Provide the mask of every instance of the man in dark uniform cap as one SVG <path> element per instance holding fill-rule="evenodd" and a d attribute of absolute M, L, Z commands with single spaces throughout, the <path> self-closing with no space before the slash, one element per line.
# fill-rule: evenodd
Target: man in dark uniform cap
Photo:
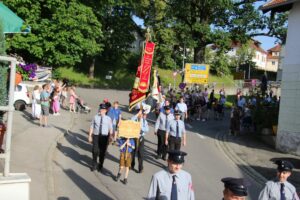
<path fill-rule="evenodd" d="M 92 153 L 93 159 L 93 163 L 91 169 L 93 171 L 97 169 L 98 166 L 98 171 L 102 170 L 105 157 L 110 138 L 112 134 L 113 131 L 112 122 L 111 118 L 106 115 L 107 109 L 106 105 L 104 104 L 100 104 L 99 109 L 99 114 L 95 115 L 91 123 L 89 133 L 88 141 L 93 144 Z M 97 167 L 97 159 L 99 156 L 99 164 Z"/>
<path fill-rule="evenodd" d="M 191 175 L 187 172 L 181 169 L 184 162 L 184 158 L 187 154 L 181 151 L 174 150 L 168 152 L 169 156 L 168 157 L 168 168 L 160 171 L 153 175 L 148 195 L 148 200 L 161 200 L 159 199 L 168 200 L 193 200 L 195 199 Z"/>
<path fill-rule="evenodd" d="M 290 183 L 287 180 L 290 175 L 291 175 L 293 167 L 293 165 L 291 162 L 283 160 L 278 160 L 274 162 L 274 163 L 278 165 L 277 170 L 277 177 L 273 180 L 267 182 L 264 188 L 261 192 L 259 196 L 259 200 L 299 200 L 295 187 Z"/>
<path fill-rule="evenodd" d="M 158 140 L 157 147 L 157 154 L 156 158 L 159 159 L 160 157 L 164 160 L 166 159 L 166 155 L 167 147 L 165 144 L 166 138 L 166 132 L 168 125 L 174 118 L 173 114 L 171 113 L 170 108 L 169 106 L 165 106 L 165 112 L 161 112 L 158 117 L 156 121 L 155 126 L 154 134 L 157 135 Z"/>
<path fill-rule="evenodd" d="M 225 190 L 224 188 L 223 195 L 224 195 L 223 200 L 245 200 L 247 195 L 247 188 L 250 184 L 245 179 L 241 178 L 237 178 L 227 177 L 220 180 L 224 183 Z"/>
<path fill-rule="evenodd" d="M 180 119 L 181 112 L 177 110 L 176 110 L 174 114 L 175 114 L 175 119 L 170 121 L 171 122 L 167 125 L 166 132 L 165 142 L 166 146 L 169 146 L 169 150 L 180 150 L 182 143 L 184 147 L 186 144 L 186 134 L 184 121 Z"/>

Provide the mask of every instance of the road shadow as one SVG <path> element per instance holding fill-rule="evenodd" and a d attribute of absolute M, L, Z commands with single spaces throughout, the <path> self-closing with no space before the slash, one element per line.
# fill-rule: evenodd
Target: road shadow
<path fill-rule="evenodd" d="M 67 157 L 80 164 L 88 168 L 90 168 L 92 161 L 91 157 L 87 156 L 88 155 L 83 155 L 79 153 L 73 149 L 69 147 L 65 146 L 60 143 L 57 143 L 57 147 L 56 148 L 63 154 Z"/>
<path fill-rule="evenodd" d="M 82 129 L 80 129 L 81 132 L 87 135 L 90 133 L 86 130 Z"/>
<path fill-rule="evenodd" d="M 158 144 L 153 142 L 152 142 L 149 140 L 145 139 L 145 142 L 156 146 Z M 153 148 L 153 150 L 154 150 L 154 149 Z"/>
<path fill-rule="evenodd" d="M 58 197 L 57 200 L 70 200 L 70 198 L 66 197 Z"/>
<path fill-rule="evenodd" d="M 156 166 L 161 167 L 159 168 L 163 168 L 166 166 L 164 165 L 163 164 L 159 162 L 159 160 L 155 158 L 156 154 L 155 152 L 157 151 L 155 150 L 154 149 L 150 147 L 145 144 L 144 147 L 144 161 Z"/>
<path fill-rule="evenodd" d="M 52 126 L 57 129 L 61 132 L 64 133 L 64 136 L 66 140 L 70 144 L 75 147 L 78 147 L 82 149 L 83 150 L 87 151 L 91 151 L 92 147 L 91 144 L 88 143 L 87 138 L 80 134 L 72 131 L 67 131 L 69 130 L 56 126 Z"/>
<path fill-rule="evenodd" d="M 105 158 L 117 163 L 119 163 L 119 158 L 116 157 L 111 154 L 107 151 L 105 157 Z"/>
<path fill-rule="evenodd" d="M 92 148 L 92 143 L 91 145 L 88 141 L 87 142 L 88 138 L 83 136 L 83 135 L 80 134 L 75 132 L 69 131 L 69 132 L 65 137 L 65 138 L 68 142 L 70 144 L 75 147 L 77 147 L 81 149 L 86 151 L 91 152 Z"/>
<path fill-rule="evenodd" d="M 40 120 L 36 119 L 33 118 L 31 113 L 26 110 L 24 110 L 23 112 L 22 110 L 22 115 L 21 116 L 29 122 L 34 125 L 40 126 L 39 125 L 39 121 Z"/>
<path fill-rule="evenodd" d="M 81 190 L 88 198 L 89 199 L 113 200 L 113 199 L 102 192 L 93 185 L 86 180 L 75 172 L 74 170 L 70 169 L 64 169 L 60 164 L 56 162 L 56 165 L 60 167 L 63 171 L 77 186 L 77 188 Z M 60 197 L 57 199 L 62 200 L 66 200 L 70 198 L 66 197 Z"/>
<path fill-rule="evenodd" d="M 116 177 L 112 172 L 112 171 L 106 168 L 105 169 L 105 165 L 101 171 L 101 174 L 105 176 L 111 177 L 113 181 L 114 179 L 115 181 L 115 177 Z"/>
<path fill-rule="evenodd" d="M 53 125 L 54 128 L 58 129 L 61 133 L 66 134 L 68 134 L 68 130 L 64 128 L 57 126 Z"/>

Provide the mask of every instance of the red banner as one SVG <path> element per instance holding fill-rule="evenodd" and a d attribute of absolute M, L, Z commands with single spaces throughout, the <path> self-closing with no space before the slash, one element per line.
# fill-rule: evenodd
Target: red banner
<path fill-rule="evenodd" d="M 143 93 L 146 93 L 148 90 L 149 86 L 151 69 L 152 65 L 153 57 L 154 52 L 155 44 L 151 42 L 146 42 L 145 48 L 141 64 L 139 86 L 138 85 L 138 90 Z"/>
<path fill-rule="evenodd" d="M 145 99 L 147 95 L 146 93 L 142 93 L 136 89 L 133 88 L 131 93 L 130 94 L 129 110 L 133 110 L 131 109 L 138 103 Z"/>
<path fill-rule="evenodd" d="M 129 110 L 131 110 L 135 105 L 141 101 L 146 98 L 146 94 L 139 91 L 138 90 L 139 83 L 140 78 L 140 74 L 141 66 L 139 66 L 137 70 L 135 81 L 131 92 L 130 94 L 129 105 Z"/>

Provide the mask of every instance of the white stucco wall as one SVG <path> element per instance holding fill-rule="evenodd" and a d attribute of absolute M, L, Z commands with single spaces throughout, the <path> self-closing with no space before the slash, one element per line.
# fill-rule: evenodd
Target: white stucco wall
<path fill-rule="evenodd" d="M 299 102 L 300 96 L 300 50 L 299 52 L 300 44 L 299 34 L 300 32 L 300 2 L 296 2 L 289 14 L 287 40 L 285 48 L 285 58 L 283 62 L 282 88 L 282 92 L 280 108 L 278 129 L 276 145 L 277 149 L 285 152 L 289 152 L 295 154 L 300 155 L 300 106 Z"/>
<path fill-rule="evenodd" d="M 252 61 L 256 63 L 257 68 L 261 69 L 265 69 L 266 68 L 267 56 L 267 55 L 260 52 L 261 51 L 256 51 L 254 56 L 252 60 Z"/>
<path fill-rule="evenodd" d="M 271 71 L 276 72 L 278 69 L 278 59 L 268 59 L 267 62 L 266 67 L 266 71 Z M 274 66 L 273 64 L 272 61 L 273 62 L 275 62 Z"/>
<path fill-rule="evenodd" d="M 235 47 L 233 48 L 229 51 L 227 53 L 228 56 L 233 57 L 237 55 L 237 49 L 239 48 Z"/>

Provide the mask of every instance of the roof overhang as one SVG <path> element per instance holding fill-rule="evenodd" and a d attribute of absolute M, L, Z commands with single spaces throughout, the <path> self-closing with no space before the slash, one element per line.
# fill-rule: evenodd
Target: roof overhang
<path fill-rule="evenodd" d="M 260 7 L 260 8 L 263 12 L 264 13 L 271 11 L 274 12 L 284 12 L 289 10 L 293 7 L 293 3 L 297 2 L 298 1 L 300 0 L 284 0 L 276 2 L 276 1 L 272 0 Z M 271 2 L 274 1 L 274 3 Z"/>

